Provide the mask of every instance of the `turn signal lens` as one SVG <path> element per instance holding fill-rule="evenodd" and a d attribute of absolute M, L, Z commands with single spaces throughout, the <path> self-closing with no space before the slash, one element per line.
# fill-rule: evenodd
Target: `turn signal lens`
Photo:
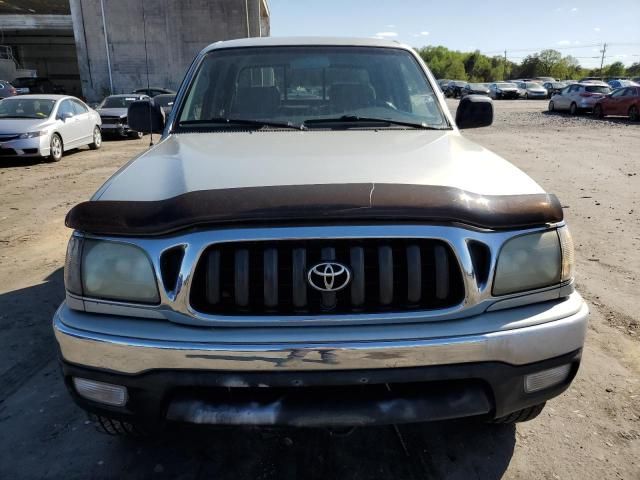
<path fill-rule="evenodd" d="M 568 281 L 574 278 L 575 261 L 574 244 L 570 233 L 568 227 L 564 226 L 557 230 L 560 241 L 562 258 L 562 268 L 561 281 L 563 282 Z"/>

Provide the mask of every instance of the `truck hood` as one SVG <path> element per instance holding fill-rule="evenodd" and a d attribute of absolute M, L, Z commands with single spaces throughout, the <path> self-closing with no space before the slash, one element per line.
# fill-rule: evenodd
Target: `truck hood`
<path fill-rule="evenodd" d="M 401 130 L 289 131 L 263 131 L 172 134 L 152 148 L 127 164 L 104 184 L 92 200 L 141 201 L 159 201 L 196 191 L 269 186 L 341 184 L 377 184 L 431 185 L 454 188 L 481 195 L 515 195 L 544 193 L 541 187 L 520 170 L 492 152 L 466 139 L 456 131 Z"/>

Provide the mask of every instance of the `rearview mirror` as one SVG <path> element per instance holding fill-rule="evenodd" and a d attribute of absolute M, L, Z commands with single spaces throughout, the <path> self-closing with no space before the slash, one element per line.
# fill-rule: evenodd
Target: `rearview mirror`
<path fill-rule="evenodd" d="M 165 115 L 160 106 L 149 100 L 140 100 L 129 104 L 127 117 L 128 119 L 128 126 L 134 131 L 146 133 L 162 133 L 165 125 Z"/>
<path fill-rule="evenodd" d="M 489 97 L 481 95 L 466 95 L 460 102 L 456 112 L 456 123 L 459 129 L 477 128 L 481 127 L 490 126 L 493 122 L 494 113 L 493 108 L 493 102 Z"/>

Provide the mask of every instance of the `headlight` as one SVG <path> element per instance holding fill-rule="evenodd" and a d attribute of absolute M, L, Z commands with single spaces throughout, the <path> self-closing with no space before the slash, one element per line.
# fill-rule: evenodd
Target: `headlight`
<path fill-rule="evenodd" d="M 566 226 L 559 229 L 519 236 L 507 241 L 501 249 L 498 259 L 493 287 L 493 295 L 501 295 L 551 286 L 571 279 L 573 275 L 573 248 L 570 235 Z"/>
<path fill-rule="evenodd" d="M 67 251 L 67 259 L 65 265 L 65 285 L 67 290 L 72 293 L 89 297 L 121 301 L 126 301 L 152 304 L 160 301 L 154 272 L 150 261 L 145 252 L 136 246 L 120 243 L 79 238 L 74 236 L 70 241 Z"/>
<path fill-rule="evenodd" d="M 41 131 L 37 131 L 35 132 L 31 132 L 23 133 L 18 136 L 19 139 L 26 139 L 39 137 L 45 134 L 46 132 Z"/>

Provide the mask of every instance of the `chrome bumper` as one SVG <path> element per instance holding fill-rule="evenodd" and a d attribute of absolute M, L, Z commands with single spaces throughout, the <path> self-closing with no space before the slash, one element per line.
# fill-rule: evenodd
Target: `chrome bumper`
<path fill-rule="evenodd" d="M 490 361 L 504 362 L 513 365 L 522 365 L 552 358 L 580 349 L 583 345 L 587 328 L 588 308 L 578 293 L 574 293 L 565 299 L 492 312 L 454 321 L 419 324 L 325 327 L 251 328 L 207 328 L 182 326 L 171 322 L 100 315 L 71 310 L 64 303 L 55 314 L 53 326 L 63 360 L 72 364 L 122 373 L 133 374 L 159 369 L 181 369 L 235 371 L 292 371 L 368 369 L 428 366 Z"/>

